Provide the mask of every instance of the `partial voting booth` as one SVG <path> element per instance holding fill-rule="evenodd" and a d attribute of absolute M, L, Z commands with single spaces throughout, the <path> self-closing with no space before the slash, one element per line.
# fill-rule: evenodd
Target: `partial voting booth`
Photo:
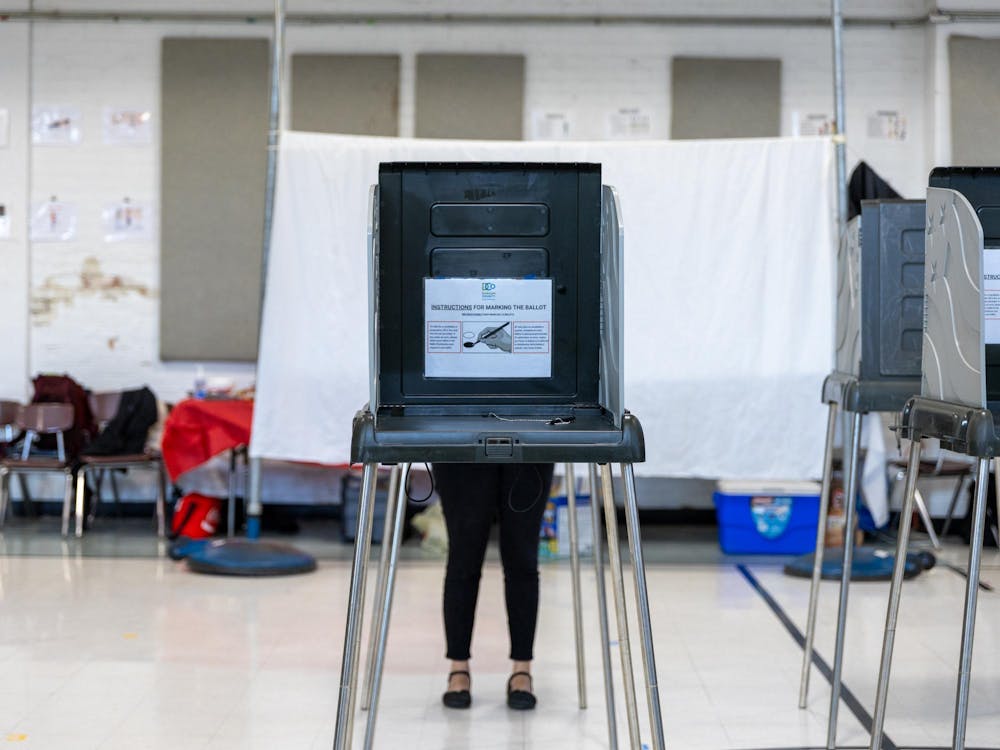
<path fill-rule="evenodd" d="M 813 645 L 831 485 L 835 432 L 838 409 L 850 420 L 844 431 L 845 529 L 840 593 L 827 742 L 835 744 L 849 585 L 852 569 L 862 425 L 862 416 L 867 413 L 898 413 L 920 387 L 920 370 L 924 254 L 924 201 L 864 201 L 861 215 L 850 220 L 838 254 L 835 369 L 823 383 L 822 400 L 829 406 L 819 519 L 813 566 L 799 697 L 799 708 L 806 708 L 813 655 Z M 921 511 L 928 528 L 932 528 L 926 509 Z"/>
<path fill-rule="evenodd" d="M 624 408 L 623 329 L 623 231 L 615 190 L 601 184 L 601 165 L 589 163 L 454 163 L 382 163 L 377 186 L 372 188 L 369 245 L 369 402 L 354 416 L 351 461 L 365 465 L 348 605 L 334 748 L 340 750 L 352 745 L 365 590 L 377 469 L 380 464 L 398 465 L 390 492 L 389 535 L 380 567 L 367 683 L 362 704 L 368 710 L 364 746 L 372 747 L 410 466 L 414 462 L 509 463 L 565 462 L 569 487 L 573 489 L 573 463 L 588 463 L 592 497 L 603 499 L 629 745 L 634 750 L 642 748 L 611 464 L 620 463 L 652 749 L 664 749 L 663 730 L 639 526 L 633 464 L 645 460 L 645 440 L 638 419 Z M 600 556 L 596 556 L 609 746 L 617 747 L 610 645 Z M 571 555 L 579 704 L 586 707 L 578 554 Z M 568 492 L 571 549 L 576 551 L 575 490 Z"/>
<path fill-rule="evenodd" d="M 1000 416 L 1000 198 L 1000 168 L 937 168 L 931 174 L 926 203 L 926 245 L 921 395 L 909 399 L 902 411 L 900 432 L 910 443 L 902 513 L 903 520 L 911 517 L 923 438 L 937 438 L 945 448 L 977 458 L 976 481 L 956 697 L 952 748 L 964 750 L 972 661 L 972 652 L 983 541 L 989 466 L 1000 450 L 996 419 Z M 881 750 L 892 656 L 910 526 L 901 522 L 886 619 L 870 748 Z"/>

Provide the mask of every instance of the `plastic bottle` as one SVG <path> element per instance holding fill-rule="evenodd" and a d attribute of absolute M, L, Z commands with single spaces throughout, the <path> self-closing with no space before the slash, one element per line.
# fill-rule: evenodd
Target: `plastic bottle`
<path fill-rule="evenodd" d="M 194 382 L 193 394 L 195 399 L 204 399 L 206 396 L 206 377 L 204 367 L 198 364 Z"/>

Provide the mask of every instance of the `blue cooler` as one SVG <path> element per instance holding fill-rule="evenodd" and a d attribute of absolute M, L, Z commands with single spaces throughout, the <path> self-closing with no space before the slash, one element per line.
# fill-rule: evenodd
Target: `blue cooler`
<path fill-rule="evenodd" d="M 713 496 L 717 514 L 720 546 L 726 554 L 805 554 L 815 549 L 819 510 L 820 484 L 811 482 L 720 481 Z"/>

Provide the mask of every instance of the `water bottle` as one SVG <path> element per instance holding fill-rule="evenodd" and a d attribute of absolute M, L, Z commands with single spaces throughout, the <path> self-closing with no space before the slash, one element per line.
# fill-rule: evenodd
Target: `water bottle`
<path fill-rule="evenodd" d="M 198 365 L 196 372 L 194 383 L 193 394 L 195 399 L 204 399 L 206 396 L 206 377 L 204 368 L 202 365 Z"/>

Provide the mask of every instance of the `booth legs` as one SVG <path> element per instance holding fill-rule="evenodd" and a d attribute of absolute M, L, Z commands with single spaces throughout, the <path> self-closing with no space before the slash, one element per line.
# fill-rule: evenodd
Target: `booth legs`
<path fill-rule="evenodd" d="M 406 486 L 411 464 L 403 464 L 397 475 L 396 487 L 390 487 L 389 505 L 395 507 L 391 517 L 393 522 L 391 527 L 386 525 L 383 536 L 383 547 L 389 550 L 387 567 L 385 572 L 381 594 L 382 607 L 378 615 L 377 626 L 373 624 L 372 637 L 376 639 L 373 660 L 369 677 L 370 691 L 368 696 L 369 708 L 363 746 L 365 750 L 371 750 L 373 745 L 388 629 L 389 625 L 399 551 L 404 531 L 406 512 L 407 493 Z M 387 513 L 386 524 L 390 519 Z"/>
<path fill-rule="evenodd" d="M 641 746 L 634 678 L 632 664 L 626 603 L 626 598 L 614 497 L 611 464 L 600 464 L 605 521 L 613 586 L 612 591 L 616 609 L 618 640 L 622 671 L 630 745 L 633 750 L 640 750 Z"/>
<path fill-rule="evenodd" d="M 600 465 L 600 483 L 596 464 L 590 466 L 591 510 L 594 523 L 594 551 L 609 738 L 609 747 L 616 750 L 618 745 L 613 692 L 609 628 L 597 498 L 603 499 L 615 604 L 631 750 L 641 750 L 640 729 L 634 676 L 632 667 L 624 577 L 615 509 L 611 465 Z M 334 743 L 334 750 L 349 750 L 352 745 L 359 658 L 361 650 L 365 589 L 374 513 L 377 465 L 365 464 L 351 578 Z M 404 464 L 394 472 L 387 512 L 387 522 L 376 592 L 368 657 L 368 672 L 362 702 L 368 710 L 364 740 L 364 750 L 371 750 L 377 718 L 380 689 L 398 558 L 405 519 L 405 488 L 410 465 Z M 639 533 L 636 495 L 632 465 L 621 466 L 626 491 L 625 508 L 642 641 L 642 649 L 654 750 L 663 750 L 663 733 L 643 558 Z M 574 472 L 572 465 L 567 465 L 567 476 L 572 548 L 571 552 L 580 708 L 585 707 L 582 619 Z"/>
<path fill-rule="evenodd" d="M 644 560 L 642 550 L 637 505 L 634 471 L 632 464 L 622 464 L 621 469 L 625 491 L 626 524 L 631 552 L 636 601 L 641 637 L 641 649 L 643 660 L 653 750 L 664 750 L 665 744 L 663 732 L 663 724 L 654 652 Z"/>
<path fill-rule="evenodd" d="M 579 709 L 587 708 L 584 650 L 584 643 L 580 575 L 579 544 L 576 511 L 576 487 L 573 463 L 566 463 L 565 468 L 565 478 L 567 497 L 567 510 L 569 526 L 570 555 L 576 656 Z"/>
<path fill-rule="evenodd" d="M 593 550 L 601 644 L 601 654 L 604 679 L 605 701 L 609 741 L 609 750 L 617 750 L 618 744 L 610 640 L 603 556 L 600 509 L 598 505 L 600 490 L 597 475 L 597 468 L 595 464 L 588 464 L 593 541 Z"/>
<path fill-rule="evenodd" d="M 845 451 L 844 465 L 847 476 L 845 491 L 845 519 L 842 569 L 831 693 L 827 741 L 827 750 L 835 750 L 836 744 L 837 724 L 841 690 L 841 682 L 849 589 L 852 569 L 856 512 L 857 483 L 860 446 L 862 412 L 854 412 L 852 422 L 849 453 Z"/>
<path fill-rule="evenodd" d="M 989 464 L 989 459 L 979 458 L 977 467 L 976 492 L 974 503 L 974 516 L 970 542 L 963 623 L 953 736 L 953 750 L 964 750 L 968 708 L 974 634 L 981 562 L 981 555 L 985 531 L 985 519 Z"/>
<path fill-rule="evenodd" d="M 391 545 L 390 531 L 394 528 L 394 516 L 397 506 L 396 498 L 400 480 L 401 465 L 394 465 L 391 470 L 379 565 L 372 608 L 372 624 L 369 634 L 368 643 L 367 666 L 360 704 L 360 709 L 365 712 L 370 706 L 372 695 L 372 681 L 376 658 L 377 638 L 380 629 L 383 610 L 382 604 L 386 599 L 386 583 L 389 564 L 389 556 Z"/>
<path fill-rule="evenodd" d="M 352 568 L 344 643 L 334 742 L 334 750 L 348 750 L 351 746 L 358 665 L 362 631 L 365 585 L 370 547 L 377 474 L 377 464 L 365 464 L 364 469 Z"/>
<path fill-rule="evenodd" d="M 897 543 L 884 634 L 870 744 L 870 750 L 881 750 L 885 714 L 895 632 L 906 561 L 910 524 L 918 475 L 921 444 L 919 438 L 911 441 Z"/>
<path fill-rule="evenodd" d="M 825 447 L 816 542 L 810 592 L 800 684 L 799 701 L 799 708 L 805 709 L 807 705 L 812 662 L 817 608 L 823 561 L 832 472 L 833 448 L 838 404 L 831 401 L 829 408 Z"/>

